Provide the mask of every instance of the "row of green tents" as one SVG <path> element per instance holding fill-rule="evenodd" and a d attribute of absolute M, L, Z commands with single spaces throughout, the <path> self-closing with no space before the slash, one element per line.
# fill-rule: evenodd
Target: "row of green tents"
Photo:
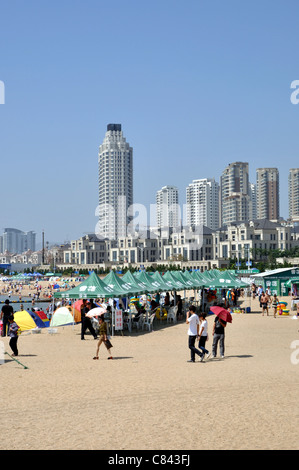
<path fill-rule="evenodd" d="M 62 292 L 58 292 L 54 294 L 54 298 L 77 299 L 130 297 L 131 296 L 152 293 L 172 291 L 181 291 L 193 289 L 212 288 L 210 289 L 235 288 L 241 288 L 248 287 L 247 283 L 242 281 L 229 271 L 224 271 L 213 270 L 204 272 L 194 271 L 168 271 L 163 275 L 158 272 L 152 273 L 140 272 L 132 273 L 129 271 L 122 276 L 118 276 L 113 270 L 107 276 L 102 279 L 94 273 L 91 273 L 89 277 L 76 287 Z"/>

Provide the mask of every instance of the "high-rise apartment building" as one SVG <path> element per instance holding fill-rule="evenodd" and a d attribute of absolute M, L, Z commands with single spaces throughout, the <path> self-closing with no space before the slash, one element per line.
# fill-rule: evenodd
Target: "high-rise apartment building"
<path fill-rule="evenodd" d="M 1 240 L 0 244 L 2 252 L 8 252 L 14 254 L 20 254 L 28 250 L 35 251 L 36 249 L 36 233 L 32 231 L 26 232 L 17 229 L 11 228 L 5 228 L 2 237 L 1 235 Z"/>
<path fill-rule="evenodd" d="M 193 180 L 186 189 L 187 217 L 187 225 L 192 226 L 203 225 L 213 230 L 219 229 L 219 185 L 214 178 L 205 178 L 201 179 Z"/>
<path fill-rule="evenodd" d="M 279 219 L 279 172 L 277 168 L 258 168 L 256 171 L 257 204 L 257 218 L 260 219 L 276 220 Z"/>
<path fill-rule="evenodd" d="M 158 228 L 162 228 L 169 227 L 173 228 L 177 227 L 180 223 L 180 211 L 178 193 L 178 188 L 174 186 L 165 186 L 156 192 L 156 210 L 157 224 Z"/>
<path fill-rule="evenodd" d="M 121 129 L 121 124 L 109 124 L 102 144 L 99 148 L 98 160 L 99 170 L 99 203 L 98 212 L 99 220 L 97 228 L 97 235 L 102 238 L 107 238 L 115 240 L 121 236 L 126 236 L 128 224 L 130 220 L 128 209 L 133 203 L 133 149 L 126 140 Z"/>
<path fill-rule="evenodd" d="M 252 212 L 251 217 L 253 220 L 257 219 L 257 210 L 256 191 L 256 184 L 252 183 L 249 183 L 249 193 L 251 201 L 252 207 Z"/>
<path fill-rule="evenodd" d="M 289 218 L 294 222 L 299 223 L 299 168 L 294 168 L 289 170 L 288 185 L 289 210 Z"/>
<path fill-rule="evenodd" d="M 249 166 L 247 162 L 235 162 L 228 165 L 223 172 L 220 179 L 221 193 L 221 223 L 224 225 L 235 222 L 244 222 L 252 218 L 252 204 L 250 195 L 249 174 Z"/>

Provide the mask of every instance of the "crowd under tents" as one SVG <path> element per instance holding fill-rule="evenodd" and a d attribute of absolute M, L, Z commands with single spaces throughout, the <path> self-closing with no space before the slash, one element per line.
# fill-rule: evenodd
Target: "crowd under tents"
<path fill-rule="evenodd" d="M 198 272 L 167 271 L 163 276 L 158 272 L 150 274 L 143 271 L 134 273 L 128 271 L 122 278 L 112 270 L 107 276 L 101 279 L 93 271 L 90 276 L 77 286 L 71 289 L 61 292 L 54 293 L 54 298 L 71 299 L 91 299 L 102 298 L 106 299 L 110 298 L 127 297 L 147 293 L 151 293 L 171 291 L 178 291 L 207 288 L 213 289 L 232 288 L 243 288 L 248 287 L 248 283 L 239 279 L 234 275 L 227 271 L 215 271 L 211 274 L 208 270 L 204 273 Z"/>
<path fill-rule="evenodd" d="M 151 274 L 144 271 L 132 273 L 129 270 L 125 275 L 121 276 L 112 271 L 101 280 L 94 272 L 86 279 L 76 287 L 63 292 L 58 292 L 54 293 L 54 299 L 102 299 L 129 298 L 144 294 L 150 294 L 171 291 L 179 292 L 189 290 L 231 288 L 237 288 L 248 287 L 247 283 L 241 281 L 231 273 L 214 270 L 203 272 L 195 271 L 191 272 L 187 271 L 168 271 L 163 275 L 157 271 Z M 75 320 L 75 316 L 73 311 L 73 323 Z M 70 318 L 68 314 L 69 322 Z"/>
<path fill-rule="evenodd" d="M 37 311 L 33 312 L 23 311 L 15 313 L 15 319 L 20 328 L 20 331 L 73 324 L 81 321 L 81 316 L 80 307 L 83 299 L 104 299 L 105 303 L 109 299 L 115 299 L 120 298 L 128 300 L 140 295 L 167 292 L 177 292 L 189 290 L 197 291 L 200 289 L 223 289 L 248 287 L 247 283 L 242 281 L 235 275 L 228 271 L 211 270 L 203 272 L 197 271 L 167 271 L 164 275 L 157 271 L 153 273 L 149 273 L 144 271 L 132 273 L 128 271 L 122 277 L 112 271 L 102 279 L 98 275 L 93 272 L 83 281 L 76 287 L 60 292 L 55 292 L 53 296 L 53 302 L 57 299 L 65 299 L 73 301 L 72 305 L 57 308 L 53 314 L 51 323 L 44 312 Z M 23 275 L 18 275 L 18 279 L 26 278 L 29 276 Z"/>

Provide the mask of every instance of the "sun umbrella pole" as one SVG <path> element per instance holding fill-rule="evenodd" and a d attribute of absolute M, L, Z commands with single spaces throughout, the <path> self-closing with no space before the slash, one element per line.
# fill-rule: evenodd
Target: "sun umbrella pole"
<path fill-rule="evenodd" d="M 114 322 L 115 312 L 114 307 L 114 303 L 113 301 L 112 308 L 112 317 L 111 315 L 112 324 L 111 326 L 112 336 L 114 336 Z"/>
<path fill-rule="evenodd" d="M 12 359 L 19 364 L 25 369 L 28 369 L 28 367 L 24 365 L 16 359 L 14 359 L 16 358 L 12 356 L 7 352 L 4 353 L 6 354 Z"/>

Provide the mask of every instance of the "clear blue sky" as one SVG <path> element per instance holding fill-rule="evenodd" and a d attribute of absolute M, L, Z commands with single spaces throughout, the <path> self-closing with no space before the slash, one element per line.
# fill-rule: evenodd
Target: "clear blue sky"
<path fill-rule="evenodd" d="M 223 169 L 228 163 L 239 160 L 249 162 L 251 182 L 255 182 L 256 167 L 272 166 L 280 169 L 281 216 L 288 216 L 287 180 L 289 167 L 299 167 L 299 105 L 290 104 L 291 82 L 299 78 L 299 61 L 298 54 L 299 32 L 298 24 L 299 0 L 264 0 L 245 2 L 237 0 L 153 0 L 149 1 L 137 0 L 80 0 L 0 0 L 0 80 L 5 83 L 5 104 L 0 106 L 1 195 L 0 229 L 10 227 L 36 231 L 39 242 L 44 228 L 46 240 L 63 242 L 94 230 L 96 222 L 95 211 L 98 201 L 98 148 L 103 139 L 108 123 L 121 123 L 125 137 L 134 149 L 134 199 L 136 203 L 148 205 L 155 202 L 156 191 L 166 184 L 177 185 L 180 191 L 180 202 L 185 203 L 185 188 L 193 179 L 214 176 L 218 180 Z"/>

